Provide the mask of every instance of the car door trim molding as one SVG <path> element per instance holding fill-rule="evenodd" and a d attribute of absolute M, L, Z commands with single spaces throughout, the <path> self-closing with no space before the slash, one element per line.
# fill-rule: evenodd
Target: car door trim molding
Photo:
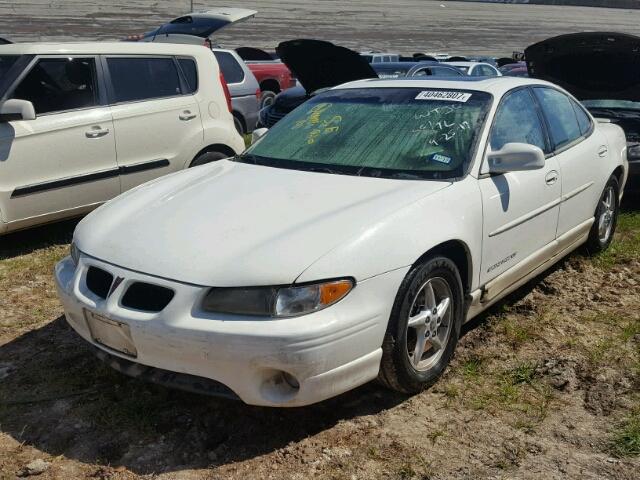
<path fill-rule="evenodd" d="M 126 175 L 168 166 L 171 164 L 168 159 L 160 159 L 131 165 L 126 165 L 110 169 L 69 177 L 67 177 L 51 181 L 32 184 L 16 188 L 12 193 L 10 198 L 17 198 L 29 195 L 66 187 L 116 177 L 120 175 Z"/>
<path fill-rule="evenodd" d="M 505 224 L 489 234 L 488 237 L 493 237 L 499 235 L 516 227 L 534 218 L 559 205 L 564 200 L 560 197 L 552 201 L 512 221 Z"/>
<path fill-rule="evenodd" d="M 512 229 L 528 221 L 565 202 L 581 193 L 594 185 L 596 183 L 592 181 L 564 195 L 559 198 L 540 207 L 506 224 L 492 232 L 487 236 L 493 237 Z"/>

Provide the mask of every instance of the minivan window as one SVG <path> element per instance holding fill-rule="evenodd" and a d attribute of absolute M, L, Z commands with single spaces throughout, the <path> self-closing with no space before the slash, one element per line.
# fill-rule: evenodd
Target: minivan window
<path fill-rule="evenodd" d="M 226 82 L 229 84 L 240 83 L 244 80 L 244 71 L 234 56 L 228 52 L 216 51 L 214 53 L 218 62 Z"/>
<path fill-rule="evenodd" d="M 95 59 L 91 58 L 41 58 L 18 85 L 10 98 L 32 101 L 37 115 L 92 107 L 98 105 L 98 95 Z"/>
<path fill-rule="evenodd" d="M 555 89 L 543 87 L 538 87 L 533 89 L 536 96 L 540 103 L 549 128 L 554 150 L 559 149 L 573 142 L 582 136 L 577 118 L 569 97 Z"/>
<path fill-rule="evenodd" d="M 194 93 L 198 88 L 198 73 L 196 63 L 193 59 L 181 58 L 177 60 L 179 63 L 188 86 L 188 93 Z"/>
<path fill-rule="evenodd" d="M 531 94 L 527 89 L 521 89 L 507 95 L 502 102 L 496 114 L 490 138 L 490 146 L 493 151 L 501 150 L 506 143 L 524 143 L 536 146 L 546 151 L 546 145 L 544 131 Z"/>
<path fill-rule="evenodd" d="M 181 94 L 180 80 L 176 66 L 172 57 L 152 57 L 148 58 L 136 57 L 130 57 L 116 58 L 112 57 L 107 59 L 108 67 L 116 103 L 145 100 L 150 99 L 176 96 Z"/>

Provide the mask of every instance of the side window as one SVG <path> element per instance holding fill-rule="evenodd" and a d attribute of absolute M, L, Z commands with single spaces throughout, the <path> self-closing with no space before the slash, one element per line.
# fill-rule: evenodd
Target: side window
<path fill-rule="evenodd" d="M 198 73 L 196 63 L 193 59 L 183 58 L 178 59 L 179 64 L 186 81 L 189 91 L 186 93 L 195 93 L 198 89 Z"/>
<path fill-rule="evenodd" d="M 94 58 L 44 58 L 39 60 L 17 87 L 10 98 L 32 101 L 37 115 L 77 109 L 89 108 L 98 105 L 98 98 L 97 79 L 95 62 Z"/>
<path fill-rule="evenodd" d="M 476 66 L 472 71 L 471 76 L 483 76 L 481 66 Z"/>
<path fill-rule="evenodd" d="M 145 100 L 150 99 L 176 96 L 182 93 L 177 69 L 173 58 L 156 58 L 129 57 L 125 58 L 108 58 L 107 62 L 115 97 L 115 103 Z"/>
<path fill-rule="evenodd" d="M 426 68 L 418 70 L 411 76 L 420 77 L 427 76 L 433 74 Z"/>
<path fill-rule="evenodd" d="M 487 66 L 483 65 L 479 67 L 481 70 L 483 76 L 496 76 L 496 74 L 494 70 Z"/>
<path fill-rule="evenodd" d="M 234 56 L 228 52 L 216 51 L 214 53 L 218 62 L 226 82 L 229 84 L 240 83 L 244 80 L 244 71 Z"/>
<path fill-rule="evenodd" d="M 577 120 L 579 125 L 580 131 L 582 135 L 586 135 L 590 132 L 592 127 L 592 123 L 591 119 L 585 111 L 584 107 L 583 107 L 575 101 L 571 100 L 572 105 L 576 114 Z"/>
<path fill-rule="evenodd" d="M 582 135 L 579 127 L 577 118 L 569 97 L 554 89 L 550 88 L 539 87 L 534 89 L 535 94 L 541 105 L 544 115 L 549 126 L 550 134 L 554 150 L 562 147 L 576 140 Z"/>
<path fill-rule="evenodd" d="M 524 143 L 537 146 L 546 152 L 546 145 L 544 131 L 531 94 L 527 89 L 521 89 L 507 95 L 500 105 L 495 117 L 490 138 L 490 144 L 493 151 L 500 150 L 506 143 Z"/>

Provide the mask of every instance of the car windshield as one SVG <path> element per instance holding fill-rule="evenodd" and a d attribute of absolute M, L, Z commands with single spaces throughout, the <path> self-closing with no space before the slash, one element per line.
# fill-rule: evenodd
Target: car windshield
<path fill-rule="evenodd" d="M 19 55 L 0 55 L 0 83 L 7 74 L 10 68 L 15 64 L 19 57 Z"/>
<path fill-rule="evenodd" d="M 479 132 L 484 122 L 492 97 L 484 91 L 425 88 L 377 88 L 329 90 L 306 102 L 276 124 L 267 135 L 246 151 L 237 161 L 284 168 L 364 176 L 412 179 L 443 179 L 463 176 L 468 168 Z"/>

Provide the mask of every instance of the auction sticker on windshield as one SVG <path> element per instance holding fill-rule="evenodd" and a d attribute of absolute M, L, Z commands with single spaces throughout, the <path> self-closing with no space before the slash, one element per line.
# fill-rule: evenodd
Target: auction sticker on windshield
<path fill-rule="evenodd" d="M 422 91 L 416 96 L 416 100 L 428 100 L 445 101 L 449 101 L 465 103 L 472 97 L 471 93 L 458 92 L 454 91 Z"/>

